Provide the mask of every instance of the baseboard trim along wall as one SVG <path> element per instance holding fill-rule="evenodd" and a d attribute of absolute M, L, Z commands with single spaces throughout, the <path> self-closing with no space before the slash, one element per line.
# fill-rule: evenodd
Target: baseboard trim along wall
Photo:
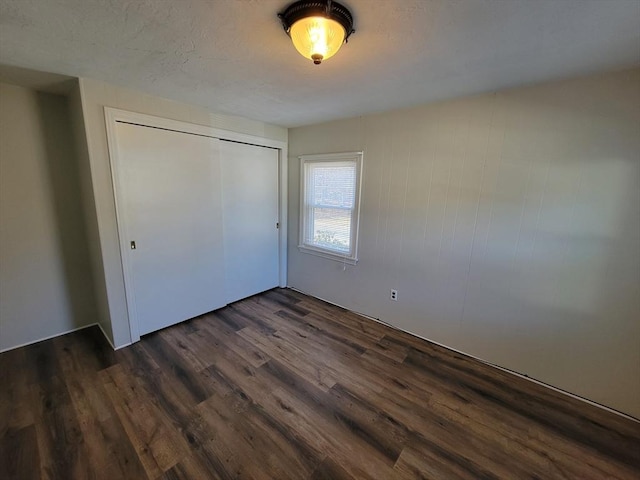
<path fill-rule="evenodd" d="M 457 353 L 476 360 L 484 364 L 545 387 L 570 397 L 631 420 L 640 423 L 640 419 L 602 404 L 593 401 L 589 399 L 554 386 L 513 370 L 488 362 L 483 359 L 451 347 L 416 334 L 412 332 L 398 327 L 374 317 L 355 311 L 349 309 L 343 306 L 308 293 L 293 287 L 287 286 L 288 289 L 298 292 L 344 309 L 368 319 L 389 327 L 395 330 L 409 334 L 415 337 L 429 342 Z"/>
<path fill-rule="evenodd" d="M 129 346 L 132 345 L 132 341 L 119 346 L 116 348 L 110 338 L 105 331 L 103 327 L 100 323 L 96 323 L 110 346 L 115 351 Z"/>
<path fill-rule="evenodd" d="M 61 336 L 74 332 L 98 325 L 97 323 L 90 324 L 71 329 L 63 332 L 51 335 L 35 340 L 27 342 L 10 347 L 0 350 L 0 353 L 2 353 L 30 345 Z"/>
<path fill-rule="evenodd" d="M 100 323 L 96 322 L 75 328 L 62 332 L 38 339 L 0 350 L 0 354 L 6 352 L 19 348 L 35 344 L 37 343 L 55 338 L 71 333 L 95 326 L 98 326 L 103 335 L 108 343 L 114 351 L 131 345 L 131 343 L 124 344 L 116 348 L 111 341 L 109 337 Z"/>

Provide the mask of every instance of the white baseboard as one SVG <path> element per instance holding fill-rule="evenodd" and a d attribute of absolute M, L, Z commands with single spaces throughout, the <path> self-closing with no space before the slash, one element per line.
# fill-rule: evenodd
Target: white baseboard
<path fill-rule="evenodd" d="M 35 340 L 20 344 L 0 350 L 0 353 L 2 353 L 19 348 L 41 342 L 47 340 L 51 339 L 74 332 L 97 325 L 97 323 L 90 324 L 78 327 L 62 332 L 45 337 Z"/>
<path fill-rule="evenodd" d="M 102 325 L 103 324 L 97 323 L 102 333 L 109 344 L 114 351 L 124 348 L 131 345 L 132 344 L 131 342 L 115 347 L 110 338 L 105 331 Z"/>
<path fill-rule="evenodd" d="M 526 375 L 498 365 L 489 362 L 475 356 L 440 343 L 383 321 L 377 318 L 351 310 L 343 306 L 292 287 L 288 286 L 287 288 L 336 306 L 391 328 L 413 336 L 460 354 L 474 359 L 482 363 L 518 377 L 532 382 L 591 405 L 636 422 L 640 423 L 640 420 L 630 415 L 572 393 Z"/>
<path fill-rule="evenodd" d="M 44 341 L 48 340 L 71 333 L 91 327 L 98 326 L 108 343 L 114 351 L 119 349 L 124 348 L 132 344 L 132 343 L 121 345 L 116 348 L 100 323 L 97 322 L 75 328 L 45 337 L 35 340 L 20 344 L 0 350 L 0 353 L 2 353 L 19 348 L 27 346 Z"/>

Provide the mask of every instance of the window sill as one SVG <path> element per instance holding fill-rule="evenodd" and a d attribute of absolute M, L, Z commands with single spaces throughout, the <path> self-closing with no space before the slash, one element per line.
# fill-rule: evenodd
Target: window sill
<path fill-rule="evenodd" d="M 343 264 L 356 265 L 358 261 L 357 258 L 345 256 L 340 254 L 331 252 L 324 250 L 314 248 L 304 245 L 299 245 L 298 247 L 301 252 L 317 256 L 338 262 Z"/>

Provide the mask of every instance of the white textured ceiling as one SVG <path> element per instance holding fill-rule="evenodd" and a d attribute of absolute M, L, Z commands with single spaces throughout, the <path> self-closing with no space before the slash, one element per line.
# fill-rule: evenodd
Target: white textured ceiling
<path fill-rule="evenodd" d="M 207 108 L 217 112 L 235 114 L 290 127 L 493 90 L 640 64 L 640 0 L 344 0 L 354 15 L 356 33 L 335 57 L 316 67 L 295 51 L 275 15 L 291 1 L 287 0 L 0 0 L 0 64 L 75 76 L 90 77 Z"/>

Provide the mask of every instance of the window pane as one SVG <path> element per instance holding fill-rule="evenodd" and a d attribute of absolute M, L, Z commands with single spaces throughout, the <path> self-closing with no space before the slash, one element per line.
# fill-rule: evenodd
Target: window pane
<path fill-rule="evenodd" d="M 346 253 L 350 253 L 351 223 L 351 210 L 326 208 L 313 208 L 313 237 L 310 243 L 316 246 Z"/>
<path fill-rule="evenodd" d="M 350 209 L 354 206 L 356 169 L 355 164 L 348 165 L 340 164 L 335 166 L 317 165 L 311 165 L 310 186 L 311 193 L 310 200 L 313 205 L 328 207 L 341 207 Z"/>

